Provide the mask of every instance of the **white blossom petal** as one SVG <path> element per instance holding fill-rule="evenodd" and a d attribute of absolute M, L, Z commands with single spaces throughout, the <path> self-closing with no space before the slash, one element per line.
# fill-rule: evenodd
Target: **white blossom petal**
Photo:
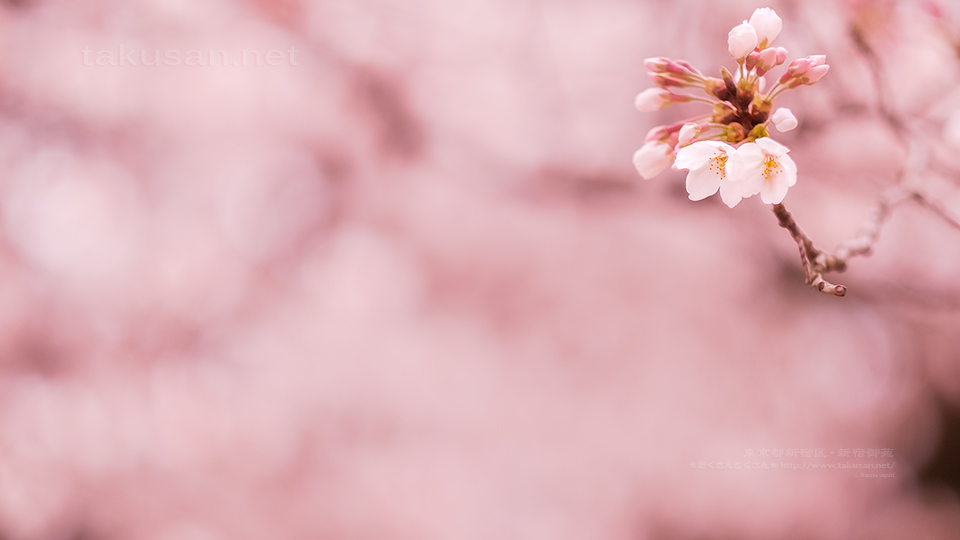
<path fill-rule="evenodd" d="M 701 141 L 683 148 L 677 152 L 676 161 L 676 165 L 677 169 L 686 170 L 693 170 L 704 166 L 708 161 L 716 156 L 719 151 L 729 154 L 733 152 L 733 148 L 726 144 L 718 141 Z"/>
<path fill-rule="evenodd" d="M 741 189 L 741 193 L 744 198 L 747 198 L 758 194 L 761 190 L 763 183 L 762 168 L 758 168 L 757 170 L 752 172 L 744 178 L 740 179 Z"/>
<path fill-rule="evenodd" d="M 716 193 L 721 185 L 721 175 L 715 169 L 705 166 L 690 171 L 686 179 L 686 188 L 689 195 L 689 199 L 693 201 L 699 201 Z"/>
<path fill-rule="evenodd" d="M 782 156 L 789 152 L 789 149 L 785 146 L 768 137 L 763 137 L 756 140 L 756 144 L 762 149 L 764 153 L 776 156 Z"/>
<path fill-rule="evenodd" d="M 760 194 L 761 200 L 766 204 L 779 204 L 785 197 L 789 187 L 784 180 L 778 177 L 782 175 L 777 175 L 777 177 L 767 179 L 762 184 Z"/>
<path fill-rule="evenodd" d="M 785 178 L 786 186 L 791 187 L 796 184 L 797 176 L 797 168 L 795 162 L 788 155 L 784 155 L 779 158 L 780 165 L 784 168 L 783 174 Z"/>
<path fill-rule="evenodd" d="M 719 189 L 721 199 L 728 207 L 733 208 L 742 200 L 743 196 L 741 183 L 732 179 L 728 172 L 726 179 L 722 180 Z"/>
<path fill-rule="evenodd" d="M 733 180 L 741 185 L 741 193 L 743 197 L 749 197 L 759 193 L 762 180 L 764 154 L 762 149 L 757 143 L 746 143 L 739 147 L 731 157 L 727 165 L 727 169 Z"/>

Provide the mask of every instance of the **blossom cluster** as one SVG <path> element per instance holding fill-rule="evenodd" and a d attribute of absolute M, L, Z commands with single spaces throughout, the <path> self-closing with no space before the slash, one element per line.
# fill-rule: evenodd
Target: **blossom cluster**
<path fill-rule="evenodd" d="M 771 138 L 767 129 L 771 123 L 780 133 L 792 130 L 799 124 L 789 109 L 780 108 L 771 112 L 775 98 L 784 91 L 819 81 L 829 69 L 822 54 L 793 60 L 770 89 L 766 90 L 766 75 L 786 62 L 787 49 L 771 46 L 782 29 L 782 20 L 772 8 L 759 8 L 746 20 L 728 33 L 728 51 L 738 64 L 735 74 L 721 66 L 719 78 L 707 77 L 687 62 L 659 57 L 646 59 L 645 65 L 656 87 L 645 90 L 636 96 L 635 105 L 641 112 L 657 111 L 675 103 L 704 102 L 713 107 L 709 113 L 675 124 L 655 127 L 648 133 L 644 145 L 633 155 L 633 163 L 641 176 L 651 179 L 673 163 L 675 169 L 687 171 L 686 188 L 691 200 L 701 200 L 719 192 L 723 202 L 732 208 L 743 199 L 759 194 L 765 204 L 779 204 L 796 181 L 798 168 L 788 154 L 789 149 Z M 683 93 L 688 90 L 702 90 L 706 96 Z"/>

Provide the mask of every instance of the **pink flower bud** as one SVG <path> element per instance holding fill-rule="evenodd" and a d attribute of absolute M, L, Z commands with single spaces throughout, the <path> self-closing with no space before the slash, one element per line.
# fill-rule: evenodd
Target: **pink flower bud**
<path fill-rule="evenodd" d="M 755 29 L 760 48 L 765 48 L 773 42 L 780 32 L 782 28 L 782 20 L 772 8 L 759 8 L 754 11 L 748 23 Z"/>
<path fill-rule="evenodd" d="M 777 53 L 775 65 L 776 66 L 782 65 L 786 61 L 787 50 L 781 46 L 776 48 Z"/>
<path fill-rule="evenodd" d="M 691 86 L 689 82 L 673 76 L 665 74 L 648 72 L 648 75 L 653 82 L 658 86 L 662 88 L 679 87 L 687 87 Z"/>
<path fill-rule="evenodd" d="M 673 66 L 677 69 L 682 71 L 686 76 L 694 78 L 703 79 L 703 74 L 698 70 L 686 61 L 678 60 L 673 63 Z M 677 71 L 679 74 L 681 71 Z"/>
<path fill-rule="evenodd" d="M 796 77 L 805 73 L 812 67 L 812 63 L 809 57 L 795 60 L 788 66 L 787 73 L 791 77 Z"/>
<path fill-rule="evenodd" d="M 785 108 L 780 108 L 775 111 L 771 117 L 771 120 L 774 124 L 777 130 L 782 133 L 795 129 L 798 125 L 798 121 L 789 109 Z"/>
<path fill-rule="evenodd" d="M 802 77 L 800 77 L 800 81 L 804 84 L 814 84 L 825 76 L 831 67 L 824 63 L 822 66 L 817 66 L 813 67 Z"/>
<path fill-rule="evenodd" d="M 678 143 L 680 145 L 685 145 L 697 137 L 701 131 L 700 125 L 696 123 L 685 123 L 679 132 Z"/>
<path fill-rule="evenodd" d="M 661 142 L 671 144 L 671 146 L 675 145 L 678 137 L 678 132 L 681 128 L 683 124 L 677 123 L 677 124 L 657 126 L 649 130 L 644 141 L 645 143 L 656 142 Z"/>
<path fill-rule="evenodd" d="M 671 104 L 670 96 L 670 92 L 661 88 L 649 88 L 636 95 L 635 99 L 635 107 L 642 112 L 653 112 L 665 108 Z"/>
<path fill-rule="evenodd" d="M 759 52 L 754 51 L 754 52 L 749 53 L 746 57 L 744 65 L 747 71 L 750 71 L 757 67 L 761 60 L 761 56 Z"/>
<path fill-rule="evenodd" d="M 636 169 L 641 176 L 646 179 L 650 179 L 657 175 L 669 166 L 674 159 L 673 148 L 670 144 L 656 141 L 645 143 L 633 156 L 633 163 Z"/>
<path fill-rule="evenodd" d="M 701 82 L 704 76 L 695 68 L 687 62 L 681 60 L 677 61 L 662 57 L 654 57 L 645 59 L 644 63 L 646 68 L 654 75 L 661 75 L 686 82 Z"/>
<path fill-rule="evenodd" d="M 668 59 L 663 57 L 652 57 L 644 60 L 644 64 L 647 69 L 652 72 L 657 73 L 662 73 L 667 71 L 667 68 L 672 61 Z"/>
<path fill-rule="evenodd" d="M 786 53 L 785 49 L 779 48 L 767 48 L 759 53 L 759 60 L 757 66 L 757 74 L 762 75 L 782 63 L 781 56 L 781 49 L 784 57 Z"/>
<path fill-rule="evenodd" d="M 758 39 L 756 31 L 753 26 L 745 21 L 731 30 L 728 35 L 728 51 L 734 58 L 738 60 L 742 59 L 756 48 L 758 43 Z"/>
<path fill-rule="evenodd" d="M 780 84 L 789 84 L 787 88 L 794 88 L 800 85 L 805 84 L 811 85 L 815 83 L 826 74 L 829 68 L 825 63 L 826 55 L 814 55 L 796 60 L 789 65 L 787 71 L 780 79 Z"/>
<path fill-rule="evenodd" d="M 777 49 L 771 48 L 767 48 L 759 53 L 760 61 L 761 66 L 766 70 L 771 69 L 777 65 L 776 62 L 778 55 Z"/>

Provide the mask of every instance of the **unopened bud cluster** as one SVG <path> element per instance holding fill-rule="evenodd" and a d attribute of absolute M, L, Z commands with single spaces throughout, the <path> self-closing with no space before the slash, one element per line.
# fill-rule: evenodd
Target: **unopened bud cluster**
<path fill-rule="evenodd" d="M 651 179 L 673 163 L 676 169 L 689 171 L 686 184 L 690 200 L 700 200 L 719 192 L 723 201 L 732 208 L 744 198 L 759 194 L 763 203 L 779 204 L 796 180 L 796 166 L 788 155 L 789 149 L 770 138 L 767 128 L 771 123 L 782 133 L 798 126 L 796 118 L 788 109 L 781 108 L 772 112 L 774 100 L 781 92 L 804 85 L 812 85 L 825 75 L 829 68 L 823 55 L 808 56 L 791 62 L 772 88 L 766 89 L 766 74 L 787 62 L 787 49 L 771 46 L 782 29 L 782 20 L 771 8 L 758 8 L 750 19 L 735 27 L 728 33 L 728 50 L 738 64 L 735 74 L 721 66 L 719 78 L 706 76 L 687 62 L 658 57 L 646 59 L 645 65 L 655 86 L 636 95 L 635 105 L 641 112 L 652 112 L 675 104 L 695 101 L 708 103 L 712 108 L 710 112 L 684 122 L 654 128 L 648 133 L 644 146 L 634 154 L 633 163 L 642 177 Z M 684 92 L 702 90 L 701 96 Z"/>

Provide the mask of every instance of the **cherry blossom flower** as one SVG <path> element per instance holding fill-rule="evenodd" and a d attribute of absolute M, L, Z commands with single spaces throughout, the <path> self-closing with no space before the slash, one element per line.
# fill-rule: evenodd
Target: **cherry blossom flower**
<path fill-rule="evenodd" d="M 636 169 L 641 176 L 646 179 L 651 179 L 659 174 L 670 165 L 674 158 L 673 151 L 673 146 L 665 142 L 655 140 L 646 143 L 637 151 L 633 154 L 633 163 Z"/>
<path fill-rule="evenodd" d="M 700 141 L 679 150 L 676 157 L 676 168 L 682 170 L 689 170 L 686 181 L 686 187 L 690 200 L 697 201 L 704 199 L 720 191 L 721 198 L 726 205 L 732 208 L 738 204 L 742 198 L 742 187 L 735 177 L 728 173 L 727 161 L 735 154 L 734 148 L 726 143 L 715 141 Z"/>
<path fill-rule="evenodd" d="M 757 47 L 758 41 L 757 31 L 746 20 L 743 23 L 733 28 L 728 35 L 728 52 L 735 58 L 739 60 L 743 59 Z"/>
<path fill-rule="evenodd" d="M 775 111 L 771 117 L 771 120 L 780 133 L 787 132 L 796 128 L 798 124 L 797 120 L 790 110 L 786 108 L 780 108 Z"/>
<path fill-rule="evenodd" d="M 727 168 L 732 176 L 742 185 L 742 197 L 748 197 L 759 193 L 762 201 L 766 204 L 778 204 L 782 202 L 789 188 L 796 183 L 797 175 L 796 165 L 788 155 L 789 149 L 767 137 L 741 145 L 730 159 Z"/>
<path fill-rule="evenodd" d="M 749 23 L 754 29 L 757 35 L 759 48 L 764 49 L 770 45 L 779 34 L 782 28 L 782 20 L 772 8 L 757 8 L 750 18 Z"/>
<path fill-rule="evenodd" d="M 680 101 L 698 101 L 711 105 L 712 111 L 670 125 L 658 126 L 648 133 L 644 146 L 634 154 L 634 165 L 643 177 L 650 178 L 658 174 L 676 158 L 675 169 L 687 171 L 686 186 L 691 200 L 700 200 L 719 192 L 725 204 L 733 208 L 744 198 L 759 194 L 764 203 L 779 204 L 797 180 L 797 169 L 786 147 L 770 139 L 771 125 L 782 133 L 797 128 L 797 120 L 789 109 L 774 107 L 774 102 L 781 93 L 802 86 L 816 83 L 829 69 L 824 55 L 807 56 L 789 63 L 782 76 L 769 75 L 774 84 L 767 89 L 766 78 L 770 71 L 786 63 L 787 49 L 772 46 L 784 23 L 772 8 L 758 8 L 748 20 L 733 28 L 728 35 L 728 51 L 739 64 L 732 70 L 720 65 L 718 77 L 707 76 L 685 61 L 659 57 L 646 58 L 644 64 L 657 87 L 643 91 L 636 97 L 635 104 L 642 111 L 656 111 Z M 678 87 L 685 92 L 703 91 L 705 96 L 679 92 Z"/>
<path fill-rule="evenodd" d="M 843 286 L 830 284 L 822 278 L 823 269 L 834 270 L 809 256 L 812 251 L 782 202 L 797 179 L 797 168 L 786 147 L 770 138 L 774 127 L 781 133 L 796 129 L 798 121 L 789 109 L 775 107 L 775 100 L 784 92 L 818 82 L 830 69 L 823 54 L 798 59 L 785 66 L 788 50 L 772 44 L 782 30 L 783 22 L 772 8 L 758 8 L 748 20 L 733 28 L 728 35 L 728 51 L 736 61 L 736 67 L 721 65 L 713 77 L 701 72 L 684 60 L 655 57 L 645 59 L 644 64 L 656 88 L 641 92 L 634 102 L 641 111 L 659 110 L 681 100 L 701 102 L 711 108 L 681 121 L 651 129 L 642 148 L 633 155 L 633 164 L 644 178 L 653 178 L 673 161 L 675 170 L 687 171 L 685 183 L 690 200 L 699 201 L 719 192 L 723 203 L 732 208 L 742 200 L 759 194 L 762 202 L 771 205 L 781 227 L 787 228 L 800 246 L 807 283 L 831 294 L 843 296 L 846 290 Z M 944 140 L 960 149 L 960 111 L 943 125 Z M 781 66 L 784 72 L 775 74 L 771 71 Z M 767 76 L 773 84 L 767 86 Z"/>

